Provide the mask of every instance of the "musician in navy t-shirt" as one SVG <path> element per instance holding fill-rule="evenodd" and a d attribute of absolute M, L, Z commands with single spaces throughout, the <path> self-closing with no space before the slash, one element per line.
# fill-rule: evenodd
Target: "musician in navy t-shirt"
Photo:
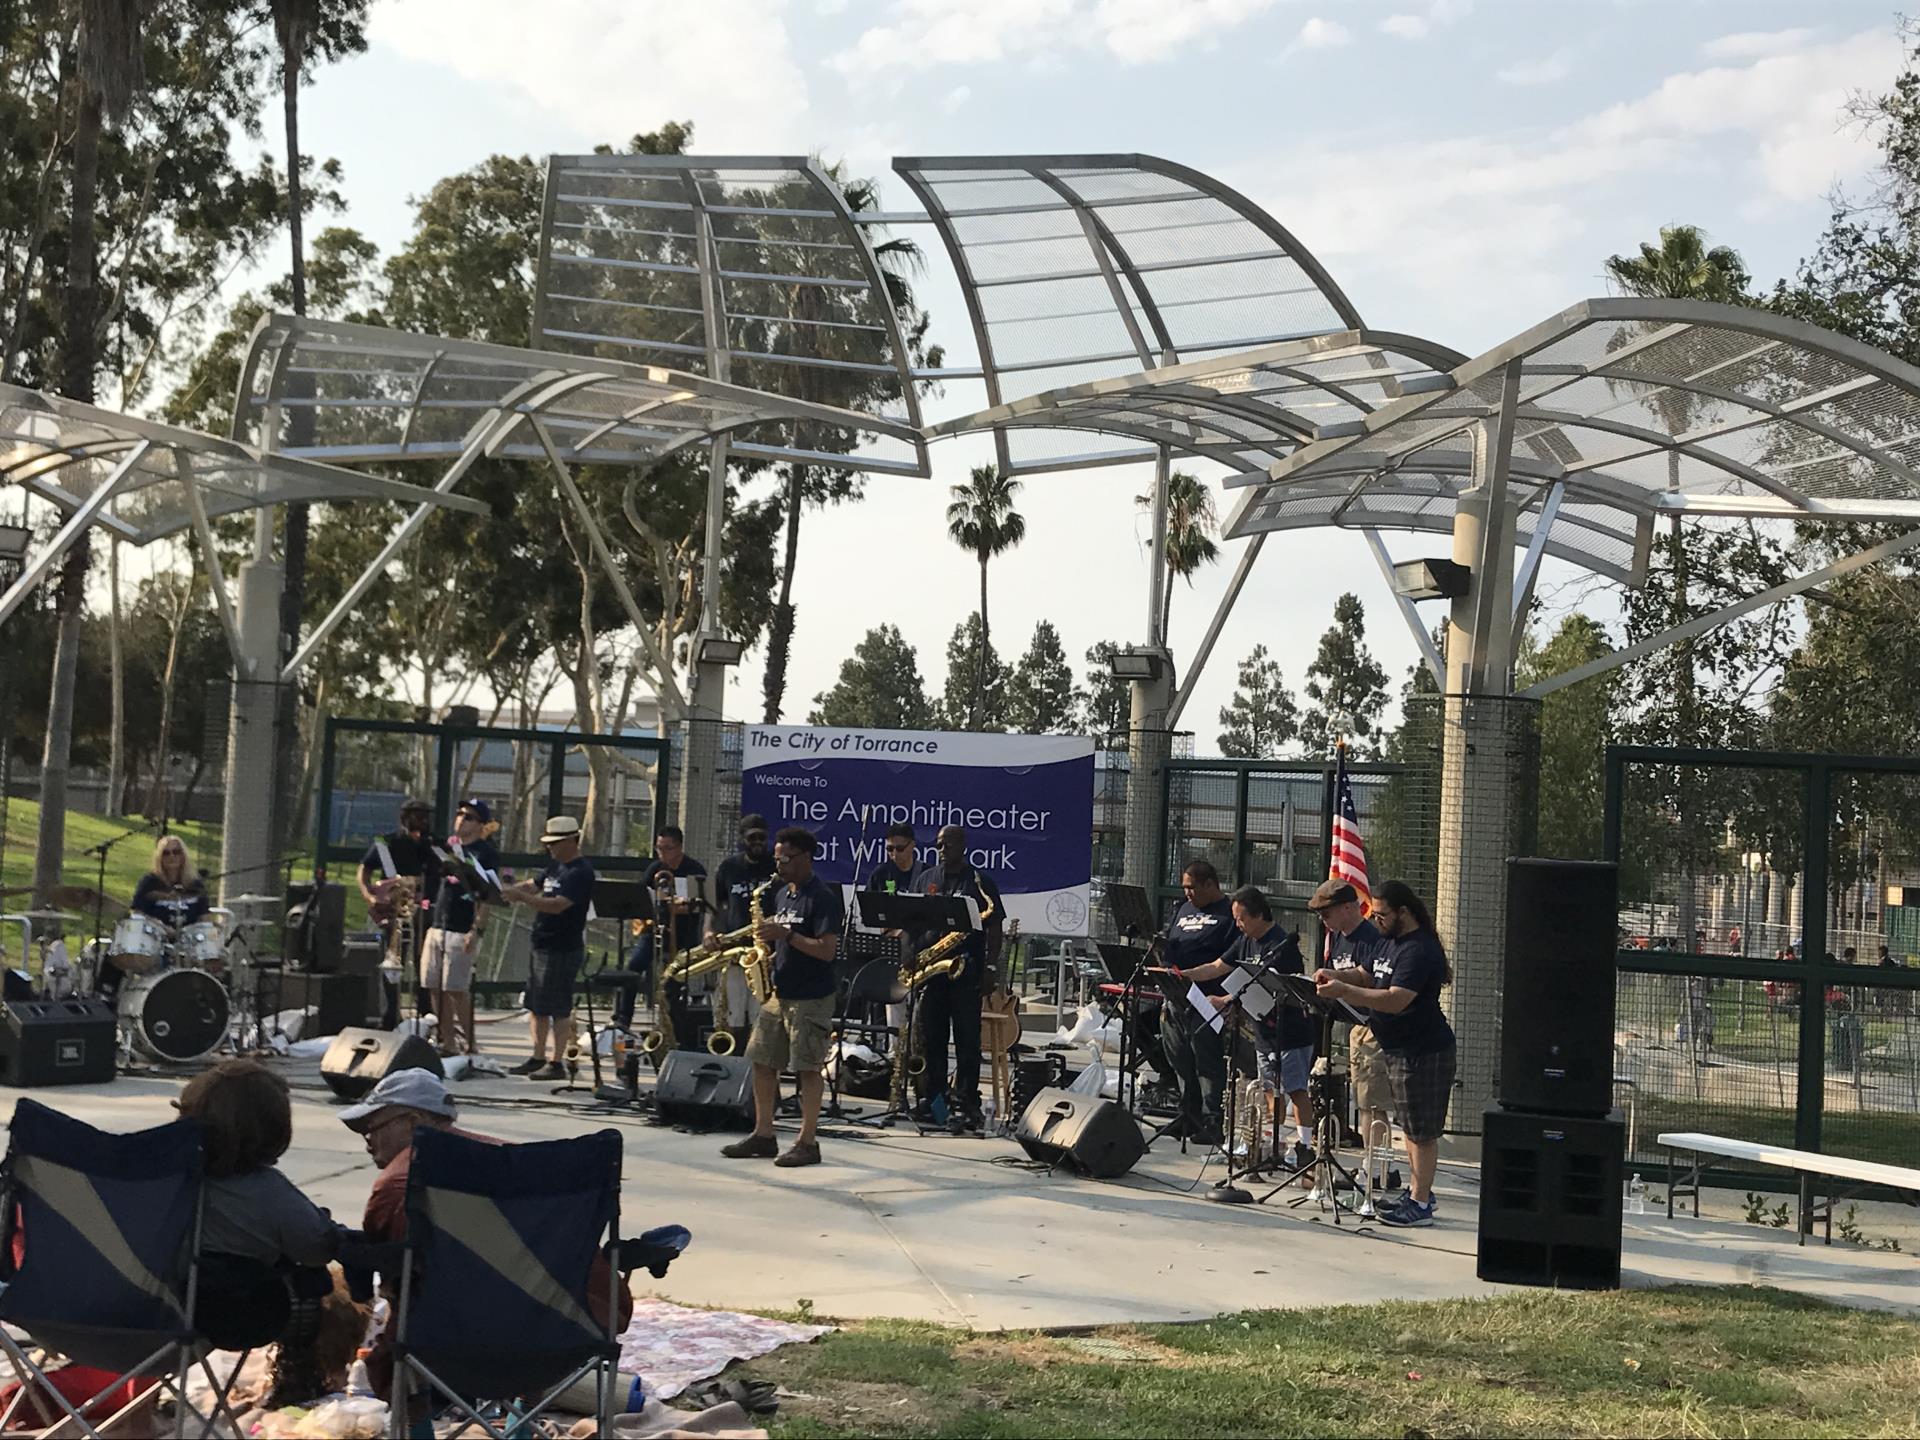
<path fill-rule="evenodd" d="M 1380 1217 L 1383 1223 L 1405 1226 L 1432 1224 L 1434 1213 L 1432 1184 L 1456 1070 L 1455 1036 L 1440 1004 L 1440 990 L 1452 980 L 1451 966 L 1424 902 L 1403 881 L 1387 881 L 1374 893 L 1374 924 L 1388 943 L 1373 955 L 1370 969 L 1318 970 L 1315 981 L 1321 995 L 1371 1010 L 1374 1036 L 1384 1053 L 1395 1106 L 1404 1132 L 1411 1175 L 1410 1191 Z"/>
<path fill-rule="evenodd" d="M 1176 983 L 1161 1016 L 1162 1044 L 1180 1087 L 1180 1133 L 1203 1144 L 1221 1144 L 1225 1057 L 1222 1036 L 1205 1022 L 1178 987 L 1184 971 L 1203 967 L 1223 956 L 1239 939 L 1231 904 L 1221 888 L 1216 868 L 1206 859 L 1194 859 L 1182 871 L 1183 900 L 1173 914 L 1161 943 L 1162 956 Z M 1196 980 L 1205 994 L 1220 993 L 1219 979 Z"/>
<path fill-rule="evenodd" d="M 550 817 L 540 838 L 551 860 L 535 882 L 501 887 L 502 898 L 537 911 L 532 927 L 528 983 L 522 1000 L 529 1012 L 533 1046 L 531 1059 L 511 1071 L 539 1080 L 566 1079 L 565 1056 L 573 1037 L 573 984 L 584 962 L 585 930 L 597 873 L 581 853 L 581 825 L 575 817 Z M 553 1038 L 552 1060 L 545 1059 L 549 1030 Z"/>

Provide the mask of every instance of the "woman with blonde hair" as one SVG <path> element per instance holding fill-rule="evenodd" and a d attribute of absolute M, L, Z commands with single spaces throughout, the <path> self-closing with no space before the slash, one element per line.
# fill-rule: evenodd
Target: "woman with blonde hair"
<path fill-rule="evenodd" d="M 135 912 L 146 915 L 176 930 L 204 918 L 211 909 L 205 885 L 189 856 L 184 839 L 177 835 L 165 835 L 157 842 L 149 872 L 140 878 L 129 907 Z"/>

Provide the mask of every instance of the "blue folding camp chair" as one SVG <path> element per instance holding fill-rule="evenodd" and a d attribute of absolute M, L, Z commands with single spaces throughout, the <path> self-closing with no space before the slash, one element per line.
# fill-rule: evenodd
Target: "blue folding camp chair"
<path fill-rule="evenodd" d="M 11 1333 L 0 1331 L 0 1341 L 20 1386 L 0 1417 L 0 1429 L 14 1426 L 23 1407 L 64 1435 L 102 1436 L 124 1428 L 150 1404 L 170 1398 L 176 1406 L 175 1434 L 185 1437 L 190 1416 L 210 1435 L 215 1417 L 234 1421 L 225 1386 L 215 1378 L 191 1323 L 197 1287 L 203 1160 L 201 1127 L 191 1119 L 132 1134 L 106 1133 L 23 1097 L 14 1110 L 0 1193 L 0 1322 L 25 1332 L 37 1347 L 117 1377 L 77 1403 L 66 1397 Z M 213 1391 L 213 1413 L 202 1417 L 186 1399 L 187 1375 L 198 1363 Z M 153 1382 L 107 1414 L 108 1396 L 141 1378 Z"/>
<path fill-rule="evenodd" d="M 620 1276 L 615 1265 L 606 1266 L 605 1326 L 591 1312 L 588 1289 L 596 1257 L 617 1244 L 622 1138 L 612 1130 L 551 1142 L 498 1145 L 427 1127 L 416 1130 L 407 1195 L 407 1236 L 395 1325 L 391 1434 L 405 1437 L 416 1379 L 425 1384 L 427 1409 L 476 1424 L 495 1440 L 526 1433 L 564 1391 L 586 1376 L 594 1380 L 599 1434 L 609 1429 L 618 1346 Z"/>

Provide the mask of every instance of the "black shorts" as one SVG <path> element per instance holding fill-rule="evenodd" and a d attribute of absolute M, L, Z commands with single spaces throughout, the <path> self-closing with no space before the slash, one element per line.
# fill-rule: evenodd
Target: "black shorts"
<path fill-rule="evenodd" d="M 536 948 L 530 952 L 528 981 L 523 996 L 523 1003 L 532 1015 L 550 1018 L 564 1018 L 572 1013 L 574 983 L 583 965 L 585 956 L 582 948 L 548 950 Z"/>
<path fill-rule="evenodd" d="M 1443 1134 L 1456 1073 L 1457 1047 L 1451 1043 L 1441 1050 L 1416 1055 L 1388 1049 L 1384 1053 L 1394 1106 L 1400 1125 L 1410 1139 L 1419 1142 L 1437 1141 Z"/>

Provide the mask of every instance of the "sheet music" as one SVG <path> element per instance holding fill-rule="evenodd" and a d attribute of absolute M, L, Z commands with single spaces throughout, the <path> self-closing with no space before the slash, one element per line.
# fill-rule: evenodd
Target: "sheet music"
<path fill-rule="evenodd" d="M 1189 1002 L 1209 1027 L 1217 1033 L 1224 1028 L 1224 1012 L 1215 1008 L 1206 992 L 1196 983 L 1190 985 L 1187 996 Z"/>

